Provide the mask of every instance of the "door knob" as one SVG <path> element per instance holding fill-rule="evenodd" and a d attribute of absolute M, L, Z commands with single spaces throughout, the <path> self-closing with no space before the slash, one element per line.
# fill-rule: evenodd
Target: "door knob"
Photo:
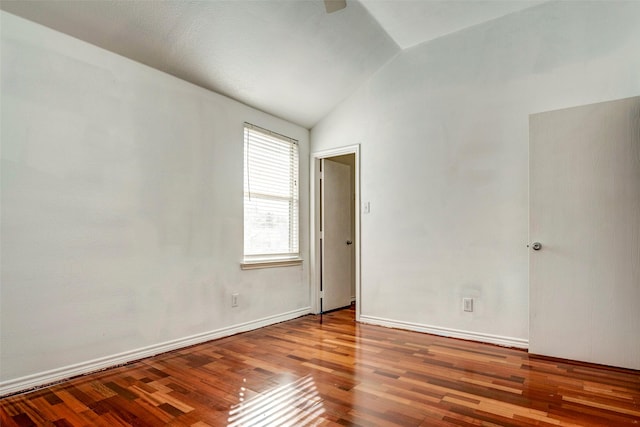
<path fill-rule="evenodd" d="M 530 246 L 532 249 L 537 251 L 541 249 L 542 247 L 541 243 L 537 242 L 533 242 L 535 243 L 526 246 Z"/>
<path fill-rule="evenodd" d="M 347 245 L 351 245 L 353 242 L 351 240 L 347 240 L 346 243 Z"/>

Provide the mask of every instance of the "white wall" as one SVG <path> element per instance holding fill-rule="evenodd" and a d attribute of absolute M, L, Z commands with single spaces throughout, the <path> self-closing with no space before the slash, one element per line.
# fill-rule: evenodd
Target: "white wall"
<path fill-rule="evenodd" d="M 308 134 L 307 130 L 70 37 L 2 12 L 2 79 L 1 308 L 1 393 L 10 391 L 177 346 L 306 313 L 309 306 L 308 249 L 308 193 L 301 192 L 301 246 L 304 266 L 241 271 L 243 202 L 242 195 L 243 121 L 248 121 L 300 140 L 301 188 L 308 188 Z M 240 292 L 240 307 L 231 309 L 231 292 Z"/>
<path fill-rule="evenodd" d="M 371 213 L 362 215 L 362 320 L 366 321 L 512 345 L 527 346 L 528 331 L 528 116 L 532 113 L 636 95 L 640 94 L 640 2 L 550 2 L 405 50 L 382 68 L 378 73 L 311 130 L 312 152 L 361 143 L 361 201 L 370 201 Z M 475 313 L 462 312 L 462 296 L 475 297 Z"/>

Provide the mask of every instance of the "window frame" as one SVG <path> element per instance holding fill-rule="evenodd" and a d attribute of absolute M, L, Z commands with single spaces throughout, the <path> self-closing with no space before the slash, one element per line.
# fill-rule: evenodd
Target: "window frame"
<path fill-rule="evenodd" d="M 241 264 L 241 269 L 250 269 L 298 265 L 302 263 L 300 248 L 300 153 L 299 142 L 292 138 L 247 122 L 243 126 L 243 260 Z M 289 170 L 289 182 L 283 182 L 285 189 L 288 185 L 291 197 L 284 197 L 280 194 L 263 192 L 253 196 L 265 200 L 273 200 L 288 201 L 290 212 L 288 217 L 289 239 L 289 252 L 280 253 L 272 252 L 247 254 L 247 234 L 248 230 L 247 215 L 248 200 L 251 196 L 251 176 L 249 167 L 250 163 L 248 156 L 250 152 L 252 142 L 258 143 L 257 139 L 252 137 L 252 133 L 261 139 L 259 148 L 276 151 L 280 144 L 289 144 L 290 152 L 289 156 L 293 156 Z M 265 181 L 257 181 L 259 185 L 265 185 Z M 273 175 L 265 179 L 275 178 Z M 270 139 L 274 142 L 271 146 Z"/>

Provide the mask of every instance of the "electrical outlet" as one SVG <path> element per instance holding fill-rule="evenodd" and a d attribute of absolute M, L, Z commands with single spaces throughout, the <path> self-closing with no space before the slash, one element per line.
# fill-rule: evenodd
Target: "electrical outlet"
<path fill-rule="evenodd" d="M 468 312 L 473 312 L 473 298 L 463 298 L 463 311 Z"/>
<path fill-rule="evenodd" d="M 238 307 L 238 303 L 239 295 L 238 293 L 233 293 L 231 296 L 231 306 L 234 307 Z"/>

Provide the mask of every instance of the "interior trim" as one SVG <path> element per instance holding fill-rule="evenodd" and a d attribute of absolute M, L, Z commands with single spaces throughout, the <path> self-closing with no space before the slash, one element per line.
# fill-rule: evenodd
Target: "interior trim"
<path fill-rule="evenodd" d="M 355 228 L 354 232 L 355 258 L 355 320 L 360 321 L 361 305 L 357 303 L 361 298 L 361 211 L 360 207 L 361 203 L 360 156 L 360 144 L 341 147 L 312 152 L 310 156 L 310 191 L 309 195 L 310 201 L 310 258 L 309 262 L 311 286 L 311 312 L 317 314 L 321 312 L 320 302 L 321 296 L 321 284 L 320 271 L 322 267 L 320 257 L 320 213 L 319 164 L 322 159 L 349 154 L 353 154 L 355 158 L 355 169 L 354 173 L 355 181 Z"/>
<path fill-rule="evenodd" d="M 373 316 L 361 315 L 360 322 L 375 325 L 425 333 L 452 338 L 456 338 L 487 343 L 508 347 L 528 349 L 529 341 L 525 339 L 489 334 L 455 329 L 402 321 L 392 320 Z"/>
<path fill-rule="evenodd" d="M 302 265 L 303 261 L 302 259 L 281 259 L 279 260 L 275 259 L 273 260 L 247 261 L 242 262 L 240 265 L 242 270 L 246 270 L 266 268 L 283 267 Z"/>
<path fill-rule="evenodd" d="M 129 351 L 42 372 L 0 382 L 0 397 L 7 395 L 25 391 L 69 379 L 76 376 L 98 371 L 124 364 L 166 352 L 260 328 L 266 326 L 303 316 L 311 312 L 310 306 L 299 309 L 259 319 L 169 341 Z"/>

